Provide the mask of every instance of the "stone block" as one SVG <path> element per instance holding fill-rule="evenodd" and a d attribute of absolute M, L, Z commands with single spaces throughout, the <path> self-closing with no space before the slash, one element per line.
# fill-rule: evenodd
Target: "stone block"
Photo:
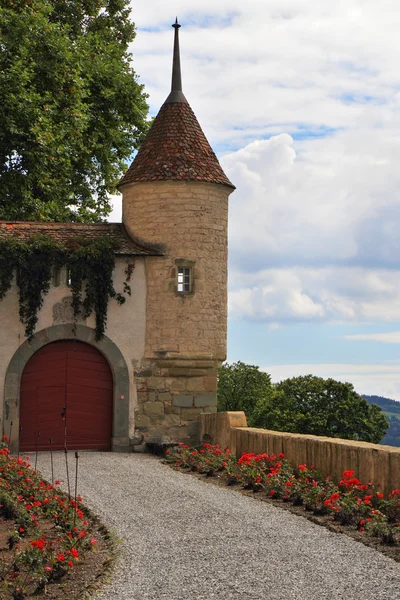
<path fill-rule="evenodd" d="M 170 427 L 167 431 L 168 436 L 169 436 L 172 441 L 183 441 L 187 440 L 189 436 L 188 431 L 188 426 L 184 425 L 179 425 L 181 426 L 176 426 Z"/>
<path fill-rule="evenodd" d="M 165 414 L 171 414 L 180 415 L 181 411 L 181 408 L 168 405 L 165 405 L 164 410 L 165 410 Z"/>
<path fill-rule="evenodd" d="M 192 377 L 187 380 L 186 389 L 189 391 L 197 392 L 200 391 L 204 391 L 204 381 L 202 377 Z"/>
<path fill-rule="evenodd" d="M 153 402 L 157 400 L 157 397 L 156 392 L 149 392 L 148 395 L 148 400 L 151 402 Z"/>
<path fill-rule="evenodd" d="M 151 377 L 147 380 L 147 384 L 148 388 L 153 389 L 160 390 L 165 388 L 166 382 L 165 378 L 161 377 Z"/>
<path fill-rule="evenodd" d="M 138 377 L 147 378 L 152 376 L 153 374 L 153 373 L 152 369 L 145 369 L 143 370 L 135 370 L 135 376 Z"/>
<path fill-rule="evenodd" d="M 144 406 L 144 410 L 145 414 L 150 416 L 162 414 L 164 413 L 164 404 L 161 402 L 156 401 L 154 402 L 147 402 Z"/>
<path fill-rule="evenodd" d="M 164 423 L 165 415 L 163 411 L 162 413 L 152 414 L 150 416 L 151 425 L 150 428 L 152 432 L 156 427 L 157 429 L 160 425 L 164 425 Z"/>
<path fill-rule="evenodd" d="M 163 392 L 158 394 L 158 400 L 162 402 L 171 402 L 172 398 L 172 397 L 171 393 L 167 392 Z"/>
<path fill-rule="evenodd" d="M 217 406 L 211 406 L 203 408 L 203 412 L 207 414 L 213 413 L 217 413 Z"/>
<path fill-rule="evenodd" d="M 135 416 L 135 428 L 139 430 L 139 431 L 143 431 L 143 430 L 147 431 L 147 429 L 150 425 L 150 418 L 144 414 L 140 414 L 136 413 Z"/>
<path fill-rule="evenodd" d="M 211 407 L 216 406 L 217 402 L 217 398 L 216 393 L 209 393 L 211 394 L 207 394 L 195 395 L 194 400 L 194 406 L 197 407 L 203 408 L 204 407 Z"/>
<path fill-rule="evenodd" d="M 148 396 L 147 392 L 139 391 L 137 394 L 137 401 L 139 405 L 144 403 L 148 401 Z"/>
<path fill-rule="evenodd" d="M 208 392 L 216 392 L 217 390 L 218 383 L 217 376 L 206 376 L 204 379 L 204 389 Z"/>
<path fill-rule="evenodd" d="M 182 420 L 186 420 L 188 421 L 197 419 L 202 412 L 202 408 L 182 408 L 181 415 Z"/>
<path fill-rule="evenodd" d="M 181 379 L 173 378 L 167 378 L 166 381 L 166 388 L 167 388 L 173 391 L 184 391 L 186 387 L 186 383 L 185 380 Z"/>
<path fill-rule="evenodd" d="M 173 395 L 172 398 L 173 405 L 179 407 L 183 407 L 188 408 L 193 406 L 193 395 L 187 395 L 180 394 L 176 395 Z"/>
<path fill-rule="evenodd" d="M 181 423 L 180 415 L 174 414 L 166 414 L 164 418 L 163 424 L 169 427 L 174 426 L 179 426 Z"/>
<path fill-rule="evenodd" d="M 188 377 L 190 374 L 190 368 L 188 367 L 174 367 L 169 369 L 169 373 L 171 377 Z"/>

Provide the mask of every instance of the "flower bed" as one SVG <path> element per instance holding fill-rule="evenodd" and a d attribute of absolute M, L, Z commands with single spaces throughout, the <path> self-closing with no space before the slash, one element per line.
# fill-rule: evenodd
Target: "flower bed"
<path fill-rule="evenodd" d="M 323 515 L 331 520 L 378 537 L 383 544 L 400 545 L 400 489 L 393 490 L 386 499 L 375 487 L 372 482 L 361 483 L 350 470 L 344 472 L 340 481 L 336 483 L 330 478 L 323 478 L 313 465 L 301 464 L 294 468 L 286 461 L 283 453 L 278 456 L 265 454 L 244 453 L 238 460 L 229 449 L 223 449 L 216 445 L 205 444 L 199 449 L 192 449 L 182 443 L 173 450 L 167 451 L 166 461 L 172 466 L 210 476 L 218 474 L 228 485 L 237 485 L 241 487 L 296 506 L 300 506 L 314 515 Z"/>
<path fill-rule="evenodd" d="M 31 467 L 28 461 L 20 457 L 11 457 L 8 447 L 8 439 L 5 435 L 0 445 L 0 600 L 23 600 L 34 594 L 46 593 L 47 584 L 61 581 L 68 573 L 72 571 L 87 552 L 96 549 L 97 540 L 92 536 L 92 527 L 86 516 L 80 498 L 72 499 L 67 496 L 58 488 L 45 482 Z"/>

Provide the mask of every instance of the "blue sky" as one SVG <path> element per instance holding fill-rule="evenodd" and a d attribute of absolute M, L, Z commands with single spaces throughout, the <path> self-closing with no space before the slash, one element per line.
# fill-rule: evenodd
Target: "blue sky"
<path fill-rule="evenodd" d="M 172 43 L 171 24 L 177 14 L 181 23 L 181 47 L 184 91 L 229 178 L 238 186 L 230 201 L 230 254 L 228 359 L 247 361 L 271 372 L 273 380 L 309 373 L 351 381 L 360 393 L 381 394 L 400 400 L 400 168 L 400 84 L 398 32 L 400 28 L 400 6 L 396 0 L 286 0 L 189 0 L 134 0 L 131 13 L 137 27 L 137 37 L 132 46 L 134 66 L 149 95 L 150 113 L 155 114 L 169 93 Z M 117 199 L 114 219 L 119 216 Z"/>

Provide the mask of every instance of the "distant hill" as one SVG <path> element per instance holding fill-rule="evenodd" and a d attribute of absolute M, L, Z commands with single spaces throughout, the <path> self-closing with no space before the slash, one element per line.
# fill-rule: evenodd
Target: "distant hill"
<path fill-rule="evenodd" d="M 400 447 L 400 402 L 384 397 L 373 395 L 363 395 L 363 396 L 369 404 L 376 404 L 381 407 L 382 410 L 385 414 L 389 422 L 390 427 L 387 433 L 380 443 L 382 444 Z"/>

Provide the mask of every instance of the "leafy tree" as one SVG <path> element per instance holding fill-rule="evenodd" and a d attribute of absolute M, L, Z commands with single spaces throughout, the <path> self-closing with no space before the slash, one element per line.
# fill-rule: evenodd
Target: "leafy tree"
<path fill-rule="evenodd" d="M 254 411 L 252 420 L 254 425 L 275 430 L 366 441 L 378 444 L 388 429 L 388 423 L 380 408 L 374 404 L 369 405 L 364 398 L 355 392 L 352 384 L 339 382 L 333 379 L 326 379 L 308 375 L 287 379 L 274 386 L 274 391 L 269 399 L 259 401 Z"/>
<path fill-rule="evenodd" d="M 260 371 L 259 367 L 246 364 L 240 361 L 231 365 L 225 363 L 219 372 L 218 383 L 218 411 L 243 410 L 246 414 L 249 425 L 280 431 L 367 441 L 378 444 L 390 426 L 380 408 L 374 404 L 369 405 L 364 398 L 355 392 L 352 384 L 329 379 L 325 380 L 311 375 L 287 379 L 277 384 L 271 384 L 270 375 Z"/>
<path fill-rule="evenodd" d="M 107 194 L 113 190 L 125 166 L 124 162 L 138 146 L 147 127 L 146 118 L 147 112 L 146 95 L 136 79 L 127 49 L 135 36 L 134 24 L 129 20 L 129 0 L 0 0 L 0 219 L 95 221 L 111 212 Z"/>
<path fill-rule="evenodd" d="M 218 378 L 218 382 L 217 403 L 219 411 L 236 411 L 241 410 L 245 412 L 250 425 L 252 413 L 258 401 L 268 396 L 271 391 L 271 382 L 270 375 L 264 372 L 260 371 L 258 366 L 248 365 L 240 361 L 230 365 L 225 363 L 219 371 Z"/>

